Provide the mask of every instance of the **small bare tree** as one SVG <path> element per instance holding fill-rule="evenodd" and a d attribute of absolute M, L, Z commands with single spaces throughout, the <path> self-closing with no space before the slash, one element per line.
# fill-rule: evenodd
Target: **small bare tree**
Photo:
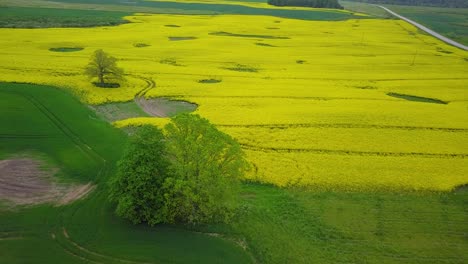
<path fill-rule="evenodd" d="M 91 58 L 91 59 L 86 68 L 85 73 L 91 78 L 98 78 L 99 82 L 94 84 L 103 87 L 112 86 L 111 83 L 105 83 L 108 81 L 116 81 L 123 80 L 124 71 L 116 65 L 117 59 L 111 56 L 106 53 L 101 49 L 95 51 Z"/>

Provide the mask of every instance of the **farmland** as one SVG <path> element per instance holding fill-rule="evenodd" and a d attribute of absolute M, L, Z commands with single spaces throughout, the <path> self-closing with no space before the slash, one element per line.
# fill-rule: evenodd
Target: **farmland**
<path fill-rule="evenodd" d="M 159 226 L 152 228 L 131 225 L 115 216 L 105 199 L 106 191 L 104 183 L 114 170 L 113 164 L 122 149 L 120 142 L 125 141 L 124 134 L 103 121 L 69 94 L 54 88 L 34 85 L 1 83 L 2 109 L 2 123 L 15 125 L 2 126 L 1 158 L 9 158 L 16 153 L 23 153 L 28 150 L 28 155 L 49 157 L 47 163 L 59 166 L 62 172 L 59 176 L 63 181 L 84 182 L 91 180 L 100 187 L 87 198 L 66 207 L 43 205 L 15 211 L 0 210 L 1 236 L 0 245 L 1 263 L 30 263 L 40 259 L 42 263 L 59 262 L 82 263 L 91 261 L 101 263 L 118 263 L 117 259 L 136 262 L 192 263 L 196 262 L 219 263 L 221 257 L 224 263 L 249 263 L 252 257 L 263 263 L 307 263 L 311 260 L 330 263 L 354 262 L 364 258 L 370 262 L 385 262 L 389 263 L 414 262 L 430 263 L 435 259 L 443 263 L 463 263 L 467 260 L 465 235 L 468 217 L 465 206 L 468 196 L 465 188 L 449 193 L 417 192 L 341 192 L 295 188 L 284 189 L 273 186 L 246 182 L 241 189 L 243 212 L 231 225 L 207 226 L 192 230 L 177 226 Z M 248 254 L 233 242 L 239 240 L 247 246 Z M 222 234 L 215 237 L 207 234 Z M 82 152 L 72 150 L 82 148 Z"/>
<path fill-rule="evenodd" d="M 69 8 L 58 17 L 52 10 L 43 10 L 60 28 L 0 28 L 0 51 L 0 156 L 2 160 L 25 159 L 36 160 L 43 170 L 55 172 L 53 184 L 76 186 L 91 184 L 94 188 L 85 197 L 59 207 L 56 202 L 10 209 L 7 203 L 0 205 L 0 263 L 120 263 L 463 263 L 467 263 L 468 179 L 468 53 L 448 45 L 421 32 L 403 21 L 343 11 L 270 7 L 258 2 L 212 1 L 136 2 L 129 10 L 136 12 L 145 9 L 162 14 L 125 13 L 125 5 L 109 1 L 72 0 L 62 4 Z M 115 174 L 117 162 L 128 139 L 127 132 L 147 123 L 162 127 L 170 121 L 168 117 L 191 110 L 209 120 L 240 143 L 251 165 L 241 187 L 239 213 L 231 223 L 196 226 L 170 225 L 132 225 L 114 214 L 114 205 L 107 201 L 107 180 Z M 125 70 L 125 80 L 119 88 L 101 88 L 94 86 L 82 71 L 96 49 L 102 49 L 119 59 L 117 64 Z M 34 7 L 20 7 L 8 22 L 21 26 L 35 24 Z M 74 24 L 77 16 L 89 14 L 100 27 L 71 28 L 64 24 L 67 13 Z M 29 12 L 33 18 L 20 21 L 20 12 Z M 0 191 L 10 187 L 0 180 Z M 42 1 L 20 2 L 27 6 Z"/>
<path fill-rule="evenodd" d="M 65 10 L 59 13 L 54 11 L 54 9 L 46 8 L 10 7 L 0 7 L 0 27 L 5 28 L 37 28 L 60 27 L 79 27 L 102 26 L 109 26 L 121 24 L 126 22 L 122 17 L 131 13 L 106 11 L 76 10 Z"/>
<path fill-rule="evenodd" d="M 467 126 L 466 103 L 468 99 L 464 85 L 468 79 L 466 53 L 439 42 L 401 21 L 371 19 L 330 22 L 292 20 L 257 16 L 242 17 L 248 27 L 242 28 L 233 23 L 239 16 L 223 16 L 135 15 L 125 18 L 133 23 L 114 27 L 79 29 L 47 29 L 27 30 L 3 29 L 2 49 L 1 74 L 2 81 L 16 81 L 47 84 L 65 87 L 86 103 L 97 104 L 131 100 L 151 79 L 158 85 L 146 91 L 146 97 L 164 97 L 193 102 L 199 105 L 198 112 L 238 139 L 245 148 L 256 168 L 247 178 L 284 186 L 289 184 L 330 186 L 348 188 L 391 188 L 449 190 L 465 182 L 467 170 Z M 127 82 L 120 89 L 101 89 L 93 87 L 80 72 L 93 50 L 105 46 L 108 41 L 113 43 L 107 50 L 121 59 L 120 63 L 128 72 Z M 394 97 L 392 93 L 442 100 L 448 104 L 417 102 Z M 53 47 L 82 47 L 80 52 L 50 52 Z M 205 79 L 218 79 L 217 83 L 199 82 Z M 137 47 L 134 43 L 145 43 L 145 47 Z M 384 27 L 386 35 L 377 34 Z M 257 54 L 250 57 L 248 50 Z M 342 166 L 346 166 L 347 172 L 343 173 Z"/>

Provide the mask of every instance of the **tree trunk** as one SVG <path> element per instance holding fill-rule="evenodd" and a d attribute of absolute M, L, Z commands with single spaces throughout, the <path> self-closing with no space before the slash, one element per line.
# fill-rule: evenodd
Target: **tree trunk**
<path fill-rule="evenodd" d="M 98 77 L 99 77 L 100 84 L 104 84 L 104 77 L 102 73 L 101 74 L 100 73 Z"/>

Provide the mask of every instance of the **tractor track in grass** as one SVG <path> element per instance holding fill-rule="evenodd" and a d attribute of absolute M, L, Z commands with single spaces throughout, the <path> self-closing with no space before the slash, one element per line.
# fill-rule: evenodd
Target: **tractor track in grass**
<path fill-rule="evenodd" d="M 50 120 L 61 132 L 65 135 L 84 153 L 92 159 L 99 163 L 100 162 L 104 163 L 107 161 L 95 151 L 88 145 L 75 133 L 56 115 L 51 111 L 42 103 L 38 100 L 32 96 L 17 93 L 27 99 L 30 102 Z"/>
<path fill-rule="evenodd" d="M 312 123 L 298 123 L 296 124 L 247 124 L 243 125 L 233 124 L 216 124 L 216 126 L 230 128 L 228 127 L 237 128 L 257 128 L 276 129 L 280 129 L 313 128 L 321 128 L 325 129 L 332 128 L 357 129 L 385 129 L 417 131 L 419 130 L 432 131 L 452 132 L 459 133 L 468 133 L 468 128 L 458 128 L 436 127 L 410 126 L 384 125 L 360 124 L 348 124 L 344 123 L 340 124 Z"/>
<path fill-rule="evenodd" d="M 43 104 L 40 101 L 33 97 L 20 94 L 30 101 L 35 106 L 60 130 L 83 152 L 96 162 L 102 166 L 97 174 L 97 178 L 108 172 L 108 165 L 106 160 L 98 153 L 90 147 L 77 135 L 58 117 Z M 51 234 L 53 238 L 66 253 L 87 262 L 100 264 L 111 263 L 143 264 L 147 263 L 149 262 L 140 262 L 120 259 L 100 254 L 89 250 L 81 246 L 72 240 L 70 238 L 64 226 L 62 228 L 63 239 L 59 240 L 60 232 Z M 141 96 L 154 87 L 154 83 L 151 79 L 144 79 L 147 83 L 149 85 L 138 93 Z"/>
<path fill-rule="evenodd" d="M 13 240 L 17 240 L 24 239 L 25 237 L 23 233 L 14 231 L 15 232 L 4 231 L 2 232 L 0 232 L 0 241 Z"/>
<path fill-rule="evenodd" d="M 56 173 L 51 171 L 49 175 L 41 174 L 37 180 L 35 176 L 39 174 L 36 172 L 38 165 L 35 161 L 31 161 L 24 159 L 16 159 L 14 160 L 4 160 L 3 165 L 9 173 L 15 173 L 20 180 L 16 183 L 14 178 L 10 178 L 0 179 L 0 190 L 8 195 L 8 193 L 13 194 L 11 202 L 15 204 L 33 204 L 38 203 L 51 202 L 57 199 L 57 206 L 62 206 L 84 197 L 96 187 L 90 183 L 82 186 L 79 185 L 66 188 L 55 184 L 49 184 L 47 180 L 49 176 Z M 88 157 L 97 164 L 104 164 L 107 162 L 101 156 L 90 147 L 77 135 L 57 116 L 39 100 L 33 96 L 24 94 L 17 92 L 12 93 L 24 98 L 30 103 L 62 132 L 64 136 L 70 140 L 84 155 Z M 7 134 L 0 134 L 0 138 L 5 139 L 36 139 L 53 138 L 49 135 L 39 134 L 20 135 Z M 18 174 L 21 167 L 21 171 L 26 171 L 26 174 Z M 58 138 L 57 135 L 52 137 Z M 101 174 L 98 171 L 97 175 Z"/>
<path fill-rule="evenodd" d="M 112 263 L 140 264 L 152 264 L 155 262 L 145 262 L 129 260 L 115 257 L 95 252 L 84 247 L 73 240 L 72 240 L 65 227 L 62 227 L 61 232 L 58 230 L 57 234 L 52 233 L 52 237 L 57 241 L 61 248 L 69 254 L 73 256 L 88 262 L 95 263 L 103 264 Z"/>
<path fill-rule="evenodd" d="M 92 160 L 99 165 L 101 165 L 101 169 L 97 172 L 96 177 L 98 180 L 104 174 L 108 173 L 109 166 L 108 162 L 97 152 L 88 145 L 76 134 L 56 115 L 46 106 L 37 99 L 30 95 L 26 95 L 18 92 L 11 92 L 23 97 L 29 101 L 33 105 L 53 123 L 68 139 L 72 141 L 77 148 Z M 64 244 L 59 242 L 58 236 L 54 233 L 52 233 L 52 237 L 66 253 L 72 256 L 80 259 L 86 262 L 90 263 L 105 264 L 100 262 L 79 254 L 72 250 L 68 247 L 64 246 Z M 137 262 L 120 262 L 123 263 L 139 263 Z M 116 263 L 116 261 L 108 262 L 109 263 Z M 63 220 L 62 215 L 58 217 L 62 218 L 61 223 Z M 37 136 L 36 134 L 31 136 Z M 66 232 L 64 227 L 63 230 Z"/>
<path fill-rule="evenodd" d="M 331 155 L 338 155 L 361 156 L 369 156 L 392 157 L 410 157 L 433 158 L 446 158 L 450 159 L 457 158 L 462 158 L 460 159 L 468 158 L 468 154 L 460 153 L 433 153 L 411 152 L 379 152 L 367 151 L 345 150 L 318 149 L 308 148 L 286 148 L 264 147 L 254 146 L 247 144 L 241 144 L 242 148 L 247 150 L 265 152 L 288 153 L 309 153 Z"/>
<path fill-rule="evenodd" d="M 49 135 L 41 134 L 31 134 L 27 135 L 23 134 L 24 135 L 12 134 L 0 134 L 0 139 L 37 139 L 54 138 L 58 138 L 58 136 Z"/>

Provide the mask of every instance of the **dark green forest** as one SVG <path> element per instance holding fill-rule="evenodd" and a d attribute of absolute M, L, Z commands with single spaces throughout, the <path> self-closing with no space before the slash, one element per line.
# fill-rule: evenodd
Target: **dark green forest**
<path fill-rule="evenodd" d="M 332 8 L 343 9 L 343 8 L 338 2 L 338 0 L 268 0 L 268 4 L 278 6 L 301 6 L 305 7 L 322 8 Z"/>
<path fill-rule="evenodd" d="M 377 4 L 390 4 L 401 5 L 422 6 L 442 7 L 459 8 L 468 8 L 468 1 L 466 0 L 349 0 L 352 1 L 357 2 L 361 2 Z"/>

